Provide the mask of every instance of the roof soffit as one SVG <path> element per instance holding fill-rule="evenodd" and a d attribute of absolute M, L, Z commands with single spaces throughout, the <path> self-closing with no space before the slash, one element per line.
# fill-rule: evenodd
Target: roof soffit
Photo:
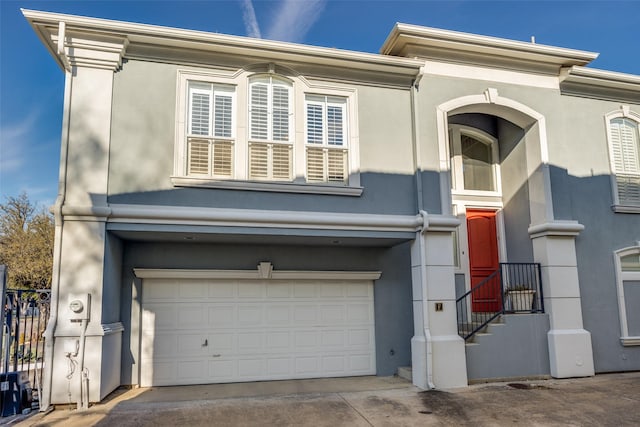
<path fill-rule="evenodd" d="M 576 65 L 586 65 L 597 57 L 597 53 L 537 44 L 498 38 L 397 23 L 381 48 L 381 54 L 430 59 L 446 62 L 488 66 L 530 72 L 553 74 L 558 74 L 561 68 Z"/>
<path fill-rule="evenodd" d="M 629 74 L 605 71 L 583 67 L 575 66 L 563 70 L 560 79 L 560 89 L 563 94 L 588 97 L 616 101 L 622 101 L 640 104 L 640 76 Z"/>
<path fill-rule="evenodd" d="M 314 64 L 330 67 L 393 74 L 407 78 L 417 75 L 423 62 L 413 59 L 393 57 L 383 55 L 281 42 L 174 28 L 54 13 L 23 10 L 24 15 L 43 42 L 62 67 L 64 62 L 58 53 L 52 38 L 58 34 L 59 23 L 64 22 L 68 33 L 102 35 L 106 37 L 125 37 L 128 43 L 126 56 L 137 47 L 136 52 L 140 55 L 152 50 L 157 55 L 164 50 L 169 51 L 179 49 L 252 57 L 263 61 Z"/>

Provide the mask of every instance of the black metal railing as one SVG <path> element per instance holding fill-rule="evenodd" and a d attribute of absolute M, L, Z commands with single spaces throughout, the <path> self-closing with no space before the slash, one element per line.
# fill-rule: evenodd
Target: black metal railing
<path fill-rule="evenodd" d="M 484 328 L 492 321 L 504 313 L 544 313 L 540 263 L 500 263 L 499 268 L 475 285 L 467 292 L 456 300 L 458 331 L 460 336 L 467 340 Z"/>
<path fill-rule="evenodd" d="M 44 333 L 50 313 L 50 290 L 36 290 L 6 289 L 5 294 L 4 309 L 2 313 L 2 350 L 0 354 L 0 372 L 4 374 L 15 372 L 21 372 L 25 373 L 33 389 L 39 393 L 33 395 L 35 402 L 39 398 L 42 382 L 42 374 L 44 350 Z"/>

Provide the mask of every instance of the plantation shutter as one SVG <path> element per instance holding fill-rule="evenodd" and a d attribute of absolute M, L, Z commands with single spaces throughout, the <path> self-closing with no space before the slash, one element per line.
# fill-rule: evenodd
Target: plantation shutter
<path fill-rule="evenodd" d="M 190 103 L 189 126 L 188 132 L 193 135 L 209 135 L 209 131 L 211 102 L 211 95 L 208 89 L 203 89 L 201 85 L 200 87 L 192 87 L 190 91 Z"/>
<path fill-rule="evenodd" d="M 272 139 L 275 141 L 289 141 L 289 89 L 278 85 L 273 85 L 273 112 L 272 123 L 273 135 Z"/>
<path fill-rule="evenodd" d="M 327 105 L 327 122 L 328 144 L 331 145 L 344 145 L 344 122 L 343 105 Z"/>
<path fill-rule="evenodd" d="M 251 83 L 250 88 L 250 130 L 249 155 L 249 179 L 258 180 L 267 180 L 288 181 L 292 179 L 293 157 L 290 130 L 290 124 L 291 107 L 290 103 L 291 89 L 287 83 L 279 82 L 271 77 L 267 77 Z"/>
<path fill-rule="evenodd" d="M 250 135 L 251 139 L 268 140 L 268 85 L 263 83 L 255 83 L 251 85 L 250 94 Z"/>
<path fill-rule="evenodd" d="M 189 83 L 189 107 L 187 133 L 187 174 L 212 176 L 233 177 L 233 102 L 234 94 L 233 89 L 218 87 L 208 83 L 193 82 Z"/>
<path fill-rule="evenodd" d="M 348 180 L 348 151 L 346 147 L 346 99 L 313 95 L 307 95 L 306 100 L 306 173 L 307 182 L 320 183 L 335 183 L 346 184 Z"/>
<path fill-rule="evenodd" d="M 223 137 L 230 138 L 232 135 L 232 96 L 224 94 L 215 94 L 215 107 L 214 135 L 218 137 Z"/>
<path fill-rule="evenodd" d="M 635 205 L 640 206 L 640 140 L 638 132 L 638 124 L 628 119 L 618 118 L 610 121 L 611 137 L 611 141 L 613 152 L 613 161 L 615 170 L 619 201 L 623 204 Z"/>
<path fill-rule="evenodd" d="M 321 104 L 309 103 L 307 105 L 307 142 L 311 144 L 323 144 L 323 108 Z"/>

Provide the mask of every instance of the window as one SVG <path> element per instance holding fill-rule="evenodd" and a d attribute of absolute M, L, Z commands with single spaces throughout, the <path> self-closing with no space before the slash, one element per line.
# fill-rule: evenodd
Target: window
<path fill-rule="evenodd" d="M 639 131 L 640 117 L 636 120 L 633 113 L 623 110 L 623 112 L 608 120 L 611 165 L 614 178 L 612 182 L 614 190 L 614 206 L 628 206 L 640 211 L 640 135 Z"/>
<path fill-rule="evenodd" d="M 216 86 L 210 83 L 196 82 L 189 82 L 188 89 L 187 158 L 187 167 L 189 175 L 233 177 L 234 114 L 235 91 L 233 87 Z"/>
<path fill-rule="evenodd" d="M 350 132 L 350 127 L 357 128 L 356 89 L 311 83 L 293 73 L 285 76 L 275 73 L 277 66 L 270 64 L 256 74 L 256 70 L 216 71 L 178 70 L 175 156 L 172 183 L 177 186 L 358 196 L 364 191 L 360 186 L 359 167 L 358 136 Z"/>
<path fill-rule="evenodd" d="M 306 96 L 306 177 L 308 182 L 331 183 L 346 183 L 348 179 L 348 151 L 346 141 L 347 124 L 346 119 L 346 99 L 335 97 L 308 95 Z"/>
<path fill-rule="evenodd" d="M 499 193 L 499 171 L 497 163 L 497 141 L 483 132 L 476 129 L 456 125 L 450 127 L 449 133 L 452 179 L 452 190 L 459 192 L 472 192 Z"/>
<path fill-rule="evenodd" d="M 618 304 L 620 320 L 621 334 L 621 341 L 624 346 L 636 346 L 640 345 L 640 312 L 636 309 L 640 303 L 640 245 L 619 250 L 614 253 L 614 257 L 616 269 Z"/>
<path fill-rule="evenodd" d="M 249 134 L 249 179 L 260 180 L 279 180 L 290 181 L 292 177 L 292 155 L 293 147 L 291 135 L 291 83 L 270 76 L 253 78 L 249 86 L 249 121 L 250 125 Z"/>

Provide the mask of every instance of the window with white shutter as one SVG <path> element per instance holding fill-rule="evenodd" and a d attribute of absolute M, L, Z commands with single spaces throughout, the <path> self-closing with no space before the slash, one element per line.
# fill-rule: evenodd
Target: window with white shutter
<path fill-rule="evenodd" d="M 346 111 L 347 103 L 346 98 L 314 95 L 307 95 L 305 100 L 306 126 L 306 181 L 312 183 L 321 183 L 348 184 L 348 159 Z"/>
<path fill-rule="evenodd" d="M 639 122 L 625 117 L 617 117 L 609 120 L 610 143 L 613 171 L 615 175 L 615 187 L 619 205 L 640 207 L 640 143 Z"/>
<path fill-rule="evenodd" d="M 186 140 L 187 176 L 204 176 L 233 178 L 233 161 L 235 124 L 234 119 L 235 89 L 231 87 L 220 86 L 202 82 L 189 82 L 188 89 L 187 131 Z"/>
<path fill-rule="evenodd" d="M 291 129 L 292 123 L 292 86 L 289 82 L 270 76 L 265 77 L 257 77 L 250 80 L 249 93 L 249 180 L 289 181 L 293 180 L 293 142 Z"/>
<path fill-rule="evenodd" d="M 359 160 L 359 143 L 357 130 L 357 92 L 355 88 L 316 81 L 311 85 L 307 80 L 292 73 L 279 75 L 275 70 L 286 70 L 276 64 L 270 64 L 262 69 L 242 70 L 236 72 L 195 70 L 178 70 L 175 153 L 172 181 L 173 186 L 278 192 L 360 196 L 364 190 L 360 185 Z"/>

